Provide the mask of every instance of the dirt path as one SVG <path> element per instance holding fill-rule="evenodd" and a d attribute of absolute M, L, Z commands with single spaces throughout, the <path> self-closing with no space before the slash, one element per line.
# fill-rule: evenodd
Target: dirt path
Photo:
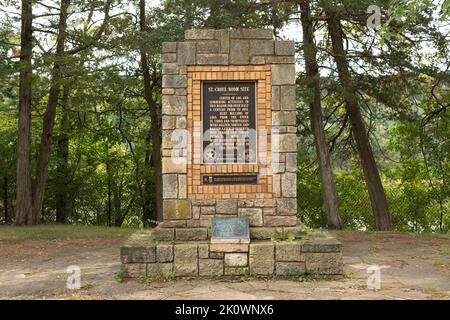
<path fill-rule="evenodd" d="M 339 279 L 296 281 L 281 279 L 254 279 L 246 281 L 236 280 L 192 280 L 184 279 L 167 282 L 156 282 L 144 284 L 132 279 L 119 284 L 114 275 L 120 270 L 119 248 L 123 238 L 50 241 L 24 241 L 17 244 L 0 244 L 0 299 L 41 299 L 45 298 L 86 299 L 270 299 L 450 299 L 450 238 L 424 237 L 396 233 L 384 234 L 369 234 L 346 232 L 341 232 L 336 235 L 343 243 L 344 253 L 345 277 Z M 66 290 L 67 273 L 66 268 L 71 265 L 78 265 L 81 269 L 81 290 Z M 366 270 L 368 266 L 377 264 L 381 269 L 381 290 L 369 290 L 366 285 L 367 275 Z"/>

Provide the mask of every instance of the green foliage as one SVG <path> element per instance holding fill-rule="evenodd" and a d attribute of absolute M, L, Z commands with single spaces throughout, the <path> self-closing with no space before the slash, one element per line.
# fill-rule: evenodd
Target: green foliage
<path fill-rule="evenodd" d="M 292 234 L 287 230 L 283 228 L 281 231 L 277 231 L 272 234 L 271 236 L 271 240 L 274 241 L 294 241 L 295 239 L 295 235 Z"/>

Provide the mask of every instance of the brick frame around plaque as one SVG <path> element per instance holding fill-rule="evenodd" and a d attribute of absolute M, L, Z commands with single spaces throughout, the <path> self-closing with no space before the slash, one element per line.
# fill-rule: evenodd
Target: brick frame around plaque
<path fill-rule="evenodd" d="M 296 134 L 295 76 L 294 42 L 273 40 L 272 30 L 187 30 L 184 42 L 164 42 L 162 48 L 162 108 L 163 220 L 162 227 L 186 228 L 210 227 L 213 216 L 249 216 L 251 227 L 285 227 L 297 225 L 296 160 L 297 151 Z M 204 80 L 240 80 L 257 82 L 257 129 L 267 130 L 267 154 L 259 154 L 263 144 L 258 133 L 258 155 L 256 164 L 220 164 L 206 165 L 199 162 L 201 146 L 198 139 L 202 130 L 200 126 L 201 108 L 200 82 Z M 202 173 L 221 174 L 232 174 L 253 173 L 258 174 L 258 184 L 226 185 L 201 185 L 200 178 Z M 279 164 L 275 165 L 270 161 L 274 145 L 278 146 L 277 152 Z M 188 140 L 175 134 L 179 129 L 185 130 Z"/>

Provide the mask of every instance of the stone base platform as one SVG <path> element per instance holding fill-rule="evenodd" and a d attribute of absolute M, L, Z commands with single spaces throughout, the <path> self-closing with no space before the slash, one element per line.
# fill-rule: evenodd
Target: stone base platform
<path fill-rule="evenodd" d="M 134 233 L 122 246 L 120 252 L 123 269 L 126 276 L 133 277 L 154 277 L 163 276 L 169 274 L 177 276 L 217 276 L 240 275 L 256 275 L 269 276 L 273 275 L 294 276 L 305 274 L 338 275 L 343 274 L 342 244 L 333 237 L 310 237 L 281 241 L 276 241 L 268 239 L 262 240 L 255 239 L 252 235 L 251 243 L 210 243 L 210 240 L 184 240 L 176 239 L 174 230 L 174 237 L 170 239 L 158 240 L 161 228 L 156 228 L 152 230 Z"/>

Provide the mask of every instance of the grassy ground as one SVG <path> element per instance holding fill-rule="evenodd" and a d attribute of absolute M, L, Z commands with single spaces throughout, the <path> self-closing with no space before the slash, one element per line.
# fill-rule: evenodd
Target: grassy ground
<path fill-rule="evenodd" d="M 19 242 L 25 240 L 41 240 L 45 241 L 58 240 L 85 239 L 98 238 L 108 238 L 127 237 L 137 230 L 133 228 L 123 228 L 99 226 L 66 225 L 60 225 L 53 224 L 49 225 L 27 226 L 22 227 L 10 226 L 0 226 L 0 243 L 11 242 Z"/>

